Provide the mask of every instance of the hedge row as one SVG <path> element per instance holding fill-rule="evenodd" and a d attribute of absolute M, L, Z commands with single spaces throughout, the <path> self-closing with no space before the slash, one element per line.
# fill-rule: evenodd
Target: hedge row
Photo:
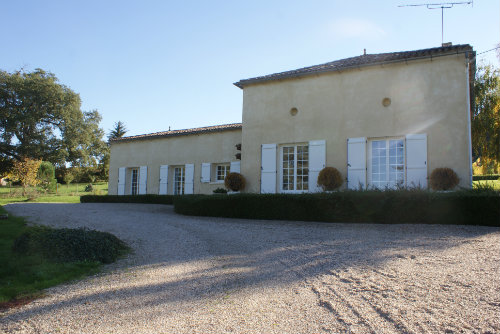
<path fill-rule="evenodd" d="M 173 204 L 174 195 L 160 195 L 148 194 L 146 195 L 108 195 L 104 196 L 100 195 L 85 195 L 80 197 L 80 202 L 83 203 L 139 203 L 162 204 Z"/>
<path fill-rule="evenodd" d="M 360 223 L 365 222 L 394 224 L 402 223 L 448 224 L 500 226 L 500 193 L 489 190 L 473 190 L 445 193 L 441 193 L 413 190 L 399 190 L 397 191 L 346 191 L 334 193 L 308 194 L 295 195 L 275 194 L 196 195 L 174 197 L 175 212 L 188 215 L 256 219 L 287 220 Z"/>
<path fill-rule="evenodd" d="M 98 231 L 85 229 L 81 228 L 77 229 L 67 229 L 69 228 L 58 229 L 42 226 L 33 226 L 28 229 L 16 239 L 12 248 L 16 252 L 21 254 L 32 255 L 37 254 L 54 261 L 61 262 L 96 261 L 107 264 L 115 261 L 122 255 L 126 254 L 130 249 L 125 243 L 112 234 Z"/>
<path fill-rule="evenodd" d="M 500 174 L 491 174 L 487 175 L 473 175 L 473 181 L 486 180 L 500 180 Z"/>

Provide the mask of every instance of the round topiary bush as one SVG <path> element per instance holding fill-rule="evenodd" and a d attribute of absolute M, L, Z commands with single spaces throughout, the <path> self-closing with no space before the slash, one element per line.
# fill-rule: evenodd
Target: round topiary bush
<path fill-rule="evenodd" d="M 450 168 L 437 168 L 432 171 L 430 178 L 430 187 L 434 190 L 450 190 L 456 187 L 459 183 L 459 179 L 456 173 Z"/>
<path fill-rule="evenodd" d="M 233 172 L 228 174 L 225 178 L 224 183 L 226 188 L 232 191 L 239 191 L 243 189 L 244 189 L 246 183 L 245 182 L 245 178 L 239 173 L 238 173 Z"/>
<path fill-rule="evenodd" d="M 320 172 L 318 176 L 317 182 L 319 186 L 321 186 L 324 191 L 331 191 L 336 189 L 340 187 L 343 183 L 342 175 L 336 168 L 332 167 L 324 167 Z"/>

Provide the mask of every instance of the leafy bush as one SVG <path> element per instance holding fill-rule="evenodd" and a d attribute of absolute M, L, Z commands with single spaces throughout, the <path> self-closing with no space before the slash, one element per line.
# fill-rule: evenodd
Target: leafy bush
<path fill-rule="evenodd" d="M 233 172 L 228 174 L 225 178 L 224 183 L 226 188 L 233 191 L 239 191 L 244 189 L 246 182 L 245 183 L 245 178 L 239 173 L 238 173 Z"/>
<path fill-rule="evenodd" d="M 227 190 L 223 188 L 218 188 L 212 191 L 214 192 L 212 193 L 217 194 L 226 194 L 227 192 Z"/>
<path fill-rule="evenodd" d="M 451 193 L 440 193 L 430 192 L 418 189 L 411 190 L 361 191 L 347 191 L 331 193 L 311 194 L 238 194 L 232 196 L 214 195 L 201 195 L 181 196 L 174 198 L 174 206 L 177 213 L 188 215 L 257 219 L 339 222 L 406 223 L 449 224 L 500 226 L 500 192 L 484 189 L 459 191 Z"/>
<path fill-rule="evenodd" d="M 18 237 L 14 242 L 13 251 L 26 255 L 33 255 L 38 254 L 53 261 L 64 262 L 87 261 L 97 261 L 103 263 L 112 263 L 120 256 L 126 253 L 130 249 L 125 243 L 110 233 L 102 232 L 80 228 L 81 229 L 55 229 L 41 226 L 37 226 L 29 229 Z"/>
<path fill-rule="evenodd" d="M 80 197 L 80 202 L 83 203 L 138 203 L 161 204 L 173 204 L 173 198 L 181 195 L 161 195 L 148 194 L 144 195 L 86 195 Z"/>
<path fill-rule="evenodd" d="M 489 174 L 487 175 L 474 175 L 473 177 L 473 181 L 490 180 L 500 180 L 500 174 Z"/>
<path fill-rule="evenodd" d="M 430 176 L 430 187 L 434 190 L 450 190 L 456 187 L 459 183 L 459 179 L 456 173 L 450 168 L 437 168 L 433 170 Z"/>
<path fill-rule="evenodd" d="M 320 172 L 317 180 L 317 184 L 322 187 L 323 191 L 332 191 L 338 188 L 342 185 L 343 181 L 342 177 L 340 173 L 336 168 L 332 167 L 324 167 Z"/>
<path fill-rule="evenodd" d="M 86 192 L 92 192 L 94 189 L 92 184 L 91 183 L 87 185 L 86 184 L 85 191 Z"/>
<path fill-rule="evenodd" d="M 55 192 L 56 190 L 57 185 L 57 181 L 55 177 L 55 169 L 51 162 L 45 161 L 43 161 L 40 165 L 39 169 L 38 170 L 37 177 L 40 181 L 40 186 L 45 192 L 49 191 L 50 192 Z"/>

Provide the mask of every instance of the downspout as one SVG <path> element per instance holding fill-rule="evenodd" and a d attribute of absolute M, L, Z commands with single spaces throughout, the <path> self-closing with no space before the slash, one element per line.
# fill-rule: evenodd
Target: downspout
<path fill-rule="evenodd" d="M 469 185 L 471 189 L 473 185 L 473 179 L 472 174 L 473 176 L 472 159 L 472 153 L 471 130 L 471 107 L 470 84 L 470 60 L 469 55 L 470 54 L 466 53 L 466 72 L 465 70 L 466 78 L 466 108 L 467 119 L 468 141 L 469 165 Z"/>

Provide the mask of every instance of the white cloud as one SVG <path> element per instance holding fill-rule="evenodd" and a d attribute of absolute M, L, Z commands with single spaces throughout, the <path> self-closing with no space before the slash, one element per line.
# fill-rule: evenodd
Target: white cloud
<path fill-rule="evenodd" d="M 388 34 L 380 27 L 374 23 L 370 21 L 364 19 L 350 18 L 342 18 L 344 19 L 339 19 L 333 22 L 329 25 L 329 32 L 338 38 L 344 39 L 349 38 L 368 38 L 372 39 L 377 38 L 381 38 Z"/>

